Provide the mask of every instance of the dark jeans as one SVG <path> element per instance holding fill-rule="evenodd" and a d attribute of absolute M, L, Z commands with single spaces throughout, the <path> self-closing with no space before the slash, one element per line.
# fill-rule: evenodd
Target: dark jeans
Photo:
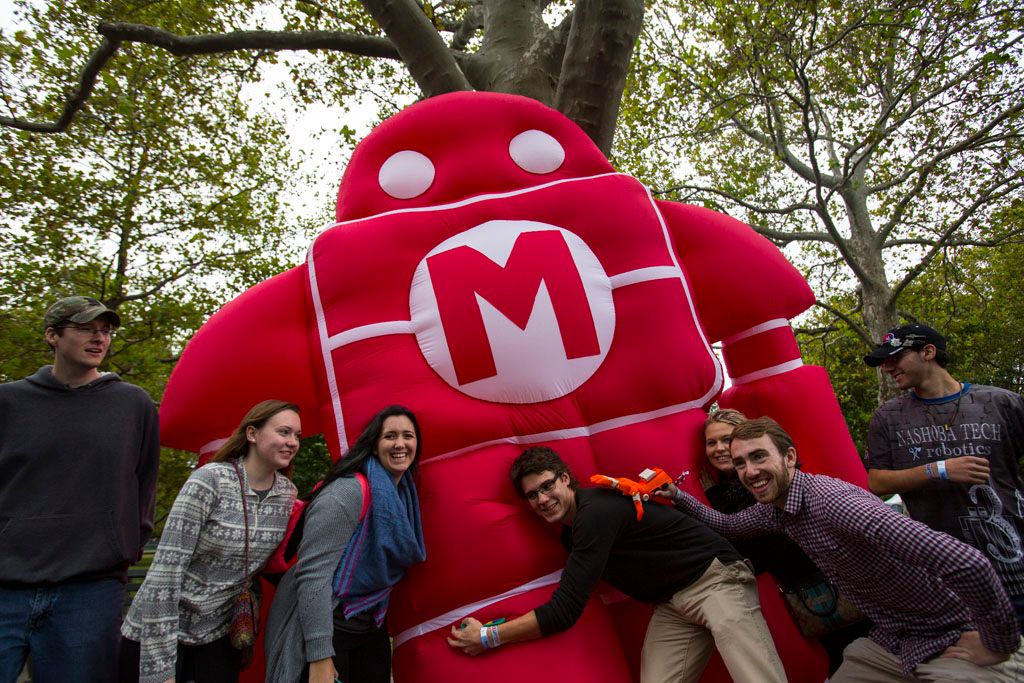
<path fill-rule="evenodd" d="M 27 660 L 31 659 L 33 679 L 36 683 L 94 683 L 115 682 L 121 619 L 125 585 L 115 578 L 61 585 L 21 589 L 0 589 L 0 683 L 14 683 Z"/>
<path fill-rule="evenodd" d="M 241 651 L 233 648 L 228 635 L 208 644 L 194 645 L 178 644 L 175 677 L 175 683 L 237 683 L 241 669 Z M 139 683 L 140 643 L 126 638 L 122 640 L 119 662 L 120 683 Z"/>
<path fill-rule="evenodd" d="M 381 628 L 365 633 L 351 633 L 334 629 L 333 644 L 335 652 L 333 659 L 334 665 L 338 673 L 338 679 L 343 683 L 389 683 L 391 676 L 391 643 L 386 629 Z M 306 681 L 308 677 L 308 665 L 304 670 L 300 681 Z"/>
<path fill-rule="evenodd" d="M 1010 600 L 1016 614 L 1021 635 L 1024 636 L 1024 595 L 1018 595 L 1016 596 L 1010 596 Z"/>

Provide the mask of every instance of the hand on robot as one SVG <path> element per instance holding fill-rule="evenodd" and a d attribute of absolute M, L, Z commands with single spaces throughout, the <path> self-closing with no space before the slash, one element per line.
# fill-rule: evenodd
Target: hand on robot
<path fill-rule="evenodd" d="M 452 625 L 451 634 L 447 639 L 449 645 L 467 655 L 476 656 L 485 650 L 480 634 L 483 624 L 475 618 L 467 617 L 458 625 Z"/>

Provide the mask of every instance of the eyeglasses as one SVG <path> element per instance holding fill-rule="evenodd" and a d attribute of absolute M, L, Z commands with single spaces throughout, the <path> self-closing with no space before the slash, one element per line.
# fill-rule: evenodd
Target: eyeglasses
<path fill-rule="evenodd" d="M 84 335 L 91 337 L 97 334 L 108 339 L 113 337 L 115 333 L 113 329 L 108 327 L 102 328 L 95 328 L 88 325 L 69 324 L 60 326 L 60 328 L 73 330 Z"/>
<path fill-rule="evenodd" d="M 527 492 L 524 494 L 527 500 L 532 501 L 536 501 L 541 494 L 547 495 L 551 493 L 556 485 L 559 477 L 554 477 L 543 482 L 534 490 Z"/>

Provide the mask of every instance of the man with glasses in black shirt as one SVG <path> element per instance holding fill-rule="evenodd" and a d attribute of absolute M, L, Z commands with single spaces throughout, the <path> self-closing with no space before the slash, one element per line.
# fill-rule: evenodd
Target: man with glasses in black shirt
<path fill-rule="evenodd" d="M 569 628 L 577 621 L 600 578 L 636 600 L 657 605 L 648 628 L 641 659 L 641 683 L 697 681 L 715 645 L 734 681 L 738 683 L 784 682 L 787 678 L 760 610 L 755 578 L 749 566 L 728 541 L 695 520 L 667 506 L 646 503 L 641 521 L 630 498 L 608 489 L 579 489 L 570 470 L 554 451 L 545 447 L 532 447 L 523 452 L 512 464 L 511 477 L 517 491 L 546 522 L 563 524 L 562 543 L 570 553 L 558 587 L 548 602 L 509 622 L 487 627 L 471 617 L 452 630 L 449 644 L 473 656 L 500 645 L 547 636 Z"/>

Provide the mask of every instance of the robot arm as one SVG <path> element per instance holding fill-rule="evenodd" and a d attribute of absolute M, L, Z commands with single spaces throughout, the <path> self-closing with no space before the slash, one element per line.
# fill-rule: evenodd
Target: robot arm
<path fill-rule="evenodd" d="M 736 408 L 751 417 L 769 415 L 781 423 L 794 438 L 802 461 L 814 472 L 829 474 L 866 487 L 866 477 L 827 375 L 822 368 L 804 365 L 788 320 L 813 305 L 815 296 L 801 275 L 770 242 L 739 221 L 702 208 L 659 201 L 681 263 L 689 279 L 698 313 L 710 342 L 721 342 L 722 356 L 733 385 L 718 399 L 721 406 Z"/>
<path fill-rule="evenodd" d="M 211 455 L 253 405 L 262 400 L 277 399 L 297 403 L 302 411 L 303 433 L 314 434 L 324 430 L 318 413 L 321 404 L 314 381 L 318 356 L 310 351 L 310 322 L 305 266 L 299 266 L 259 284 L 225 305 L 201 327 L 187 345 L 169 380 L 160 409 L 161 442 L 166 446 L 201 453 L 201 462 Z"/>

